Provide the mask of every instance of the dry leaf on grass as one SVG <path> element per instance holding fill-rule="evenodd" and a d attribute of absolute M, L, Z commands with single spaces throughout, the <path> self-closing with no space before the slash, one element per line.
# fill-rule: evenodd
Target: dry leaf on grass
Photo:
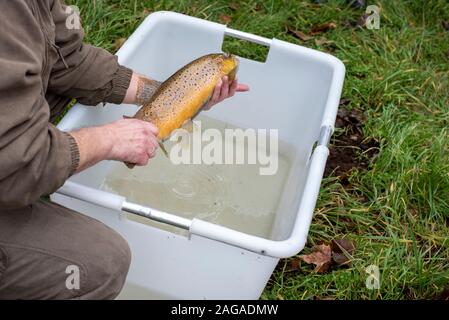
<path fill-rule="evenodd" d="M 220 14 L 219 19 L 221 22 L 225 24 L 229 24 L 230 23 L 232 19 L 231 16 L 224 14 Z"/>
<path fill-rule="evenodd" d="M 313 38 L 309 36 L 304 33 L 289 26 L 287 26 L 288 32 L 289 32 L 295 36 L 297 38 L 305 42 Z"/>
<path fill-rule="evenodd" d="M 300 255 L 299 259 L 303 260 L 306 263 L 315 265 L 315 271 L 318 273 L 327 273 L 332 265 L 341 266 L 349 265 L 351 261 L 352 255 L 355 250 L 355 243 L 347 239 L 333 239 L 330 245 L 323 244 L 314 246 L 311 253 L 307 255 Z M 288 266 L 290 270 L 295 268 L 299 268 L 298 261 L 292 260 Z"/>
<path fill-rule="evenodd" d="M 333 260 L 338 266 L 349 265 L 351 261 L 351 256 L 355 250 L 355 246 L 354 242 L 351 241 L 346 239 L 334 239 L 331 244 L 332 254 L 332 258 Z"/>
<path fill-rule="evenodd" d="M 311 254 L 298 256 L 300 259 L 309 264 L 315 264 L 315 271 L 318 273 L 324 273 L 328 271 L 331 264 L 332 256 L 332 251 L 330 245 L 321 244 L 323 245 L 317 245 L 313 247 L 313 251 Z"/>
<path fill-rule="evenodd" d="M 335 29 L 337 25 L 333 22 L 327 22 L 327 23 L 313 27 L 310 33 L 311 36 L 314 36 L 328 31 L 332 29 Z"/>
<path fill-rule="evenodd" d="M 285 272 L 290 272 L 299 270 L 300 266 L 300 260 L 297 258 L 292 258 L 292 259 L 288 261 L 285 270 Z"/>

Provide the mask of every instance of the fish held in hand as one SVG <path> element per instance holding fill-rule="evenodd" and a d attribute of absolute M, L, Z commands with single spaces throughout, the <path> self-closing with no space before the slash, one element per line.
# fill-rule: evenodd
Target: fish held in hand
<path fill-rule="evenodd" d="M 173 131 L 189 123 L 202 109 L 209 101 L 217 84 L 226 75 L 231 83 L 235 79 L 239 63 L 238 59 L 233 55 L 222 53 L 216 54 L 209 54 L 196 59 L 179 70 L 164 82 L 154 94 L 149 102 L 141 107 L 135 115 L 134 118 L 150 122 L 157 126 L 159 130 L 158 141 L 161 148 L 165 155 L 168 156 L 167 152 L 163 146 L 163 142 L 168 139 Z M 133 168 L 135 164 L 125 163 L 129 168 Z"/>

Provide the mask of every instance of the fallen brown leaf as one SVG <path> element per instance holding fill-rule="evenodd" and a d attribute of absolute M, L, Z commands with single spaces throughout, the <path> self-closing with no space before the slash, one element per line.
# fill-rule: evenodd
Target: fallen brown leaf
<path fill-rule="evenodd" d="M 229 24 L 230 23 L 232 19 L 231 16 L 224 14 L 220 14 L 219 19 L 221 22 L 225 24 Z"/>
<path fill-rule="evenodd" d="M 339 266 L 345 265 L 349 265 L 351 261 L 351 257 L 350 257 L 355 250 L 355 243 L 347 239 L 334 239 L 331 244 L 332 254 L 332 258 L 335 263 Z"/>
<path fill-rule="evenodd" d="M 288 32 L 289 32 L 295 36 L 297 38 L 305 42 L 313 38 L 309 36 L 304 33 L 289 26 L 287 26 Z"/>
<path fill-rule="evenodd" d="M 350 240 L 346 239 L 334 239 L 331 244 L 331 247 L 332 251 L 337 252 L 343 252 L 345 251 L 351 254 L 355 251 L 356 247 L 354 242 Z"/>
<path fill-rule="evenodd" d="M 328 271 L 331 264 L 332 255 L 331 246 L 323 244 L 321 245 L 317 245 L 313 247 L 313 252 L 308 255 L 302 255 L 298 257 L 308 264 L 315 264 L 315 271 L 318 273 L 324 273 Z"/>
<path fill-rule="evenodd" d="M 287 262 L 287 267 L 286 265 L 285 271 L 288 272 L 297 271 L 299 269 L 300 265 L 300 260 L 297 258 L 293 258 Z"/>
<path fill-rule="evenodd" d="M 144 8 L 142 12 L 144 16 L 146 16 L 150 14 L 151 12 L 152 14 L 152 10 L 148 9 L 149 8 Z"/>
<path fill-rule="evenodd" d="M 328 31 L 332 29 L 335 29 L 337 25 L 333 22 L 327 22 L 327 23 L 317 26 L 313 27 L 310 33 L 311 36 L 314 36 Z"/>
<path fill-rule="evenodd" d="M 350 261 L 346 256 L 345 254 L 339 253 L 333 253 L 332 256 L 332 260 L 339 266 L 341 266 L 348 265 Z"/>

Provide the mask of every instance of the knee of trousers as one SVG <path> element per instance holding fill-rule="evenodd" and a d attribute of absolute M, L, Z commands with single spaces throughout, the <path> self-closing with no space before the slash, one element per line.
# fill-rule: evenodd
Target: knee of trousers
<path fill-rule="evenodd" d="M 127 242 L 114 230 L 94 219 L 55 204 L 37 203 L 29 209 L 9 215 L 3 214 L 0 218 L 0 231 L 4 231 L 0 235 L 0 298 L 13 299 L 113 299 L 119 294 L 126 279 L 131 260 L 131 253 Z"/>
<path fill-rule="evenodd" d="M 98 244 L 94 244 L 89 248 L 87 248 L 85 259 L 83 259 L 82 266 L 83 271 L 80 275 L 80 294 L 77 298 L 84 299 L 113 299 L 119 294 L 125 282 L 131 261 L 131 252 L 127 242 L 118 233 L 106 227 L 99 232 L 104 233 L 104 243 Z M 85 277 L 84 281 L 81 277 Z"/>

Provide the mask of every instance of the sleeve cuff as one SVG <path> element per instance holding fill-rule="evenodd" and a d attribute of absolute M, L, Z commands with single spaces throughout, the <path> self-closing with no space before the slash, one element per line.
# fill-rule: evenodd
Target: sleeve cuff
<path fill-rule="evenodd" d="M 117 104 L 121 104 L 123 101 L 130 84 L 133 71 L 125 66 L 120 66 L 116 72 L 113 77 L 112 82 L 112 90 L 107 100 L 112 103 Z"/>
<path fill-rule="evenodd" d="M 71 165 L 69 173 L 69 177 L 73 175 L 75 173 L 79 166 L 80 159 L 80 155 L 78 145 L 76 141 L 73 137 L 73 136 L 68 133 L 64 133 L 68 136 L 70 153 L 71 157 Z"/>

